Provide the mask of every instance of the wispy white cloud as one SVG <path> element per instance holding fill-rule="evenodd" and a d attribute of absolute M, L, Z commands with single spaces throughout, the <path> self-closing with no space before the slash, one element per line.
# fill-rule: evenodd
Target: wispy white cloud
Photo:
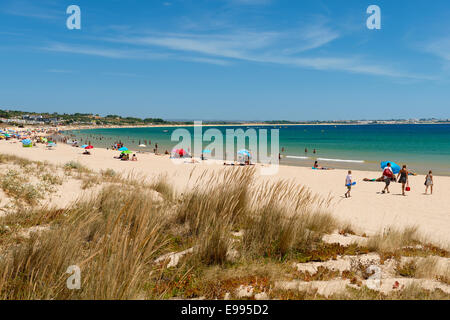
<path fill-rule="evenodd" d="M 135 32 L 128 30 L 113 32 L 113 36 L 91 39 L 105 44 L 102 48 L 97 45 L 91 46 L 68 45 L 60 43 L 52 44 L 43 49 L 50 51 L 89 55 L 117 59 L 172 59 L 225 66 L 240 61 L 247 61 L 257 63 L 273 64 L 326 71 L 327 70 L 396 78 L 419 79 L 430 79 L 430 77 L 401 71 L 384 63 L 374 63 L 354 54 L 348 54 L 344 56 L 336 54 L 332 55 L 328 54 L 327 45 L 341 37 L 339 32 L 328 27 L 324 21 L 320 21 L 301 28 L 284 31 L 265 31 L 257 32 L 253 31 L 233 30 L 217 33 L 187 33 Z"/>
<path fill-rule="evenodd" d="M 0 11 L 6 14 L 10 15 L 46 20 L 54 20 L 61 19 L 65 13 L 61 12 L 54 8 L 54 1 L 41 1 L 38 6 L 35 1 L 19 0 L 5 2 L 0 8 Z"/>
<path fill-rule="evenodd" d="M 122 59 L 127 58 L 131 58 L 136 57 L 133 52 L 126 50 L 120 50 L 108 48 L 95 47 L 82 45 L 72 45 L 57 43 L 41 48 L 41 49 L 49 51 L 56 52 L 87 55 L 109 58 L 120 58 Z"/>
<path fill-rule="evenodd" d="M 300 44 L 284 50 L 285 53 L 290 54 L 302 52 L 313 49 L 321 47 L 339 38 L 340 34 L 336 31 L 332 29 L 328 28 L 321 24 L 319 25 L 314 25 L 305 27 L 302 31 L 297 33 Z M 290 38 L 296 38 L 293 34 Z"/>
<path fill-rule="evenodd" d="M 220 59 L 209 58 L 199 57 L 178 57 L 179 60 L 189 61 L 203 63 L 212 64 L 222 66 L 227 66 L 232 64 L 232 62 Z"/>
<path fill-rule="evenodd" d="M 449 62 L 450 62 L 450 38 L 443 38 L 434 41 L 425 46 L 425 50 L 428 52 L 433 54 Z"/>
<path fill-rule="evenodd" d="M 53 43 L 39 49 L 43 50 L 53 52 L 94 56 L 115 59 L 129 59 L 152 60 L 170 59 L 195 62 L 212 64 L 225 66 L 231 63 L 228 61 L 214 58 L 183 56 L 178 56 L 172 53 L 157 53 L 146 50 L 115 49 L 103 47 L 84 45 L 76 45 L 60 43 Z"/>
<path fill-rule="evenodd" d="M 128 37 L 126 36 L 103 39 L 112 42 L 132 45 L 158 47 L 176 51 L 181 51 L 213 56 L 218 56 L 227 58 L 242 59 L 243 53 L 251 51 L 260 50 L 268 47 L 274 43 L 278 33 L 264 32 L 259 33 L 247 32 L 241 32 L 239 33 L 207 35 L 191 34 L 176 34 L 172 33 L 156 34 L 149 36 Z"/>
<path fill-rule="evenodd" d="M 225 34 L 181 34 L 171 33 L 161 34 L 155 33 L 143 36 L 123 36 L 114 38 L 102 39 L 110 42 L 170 50 L 172 52 L 198 54 L 207 57 L 216 57 L 222 59 L 220 65 L 224 59 L 237 60 L 276 64 L 321 70 L 343 71 L 353 73 L 400 78 L 419 79 L 433 79 L 428 76 L 399 71 L 389 66 L 365 61 L 362 57 L 351 55 L 344 57 L 320 56 L 311 52 L 315 49 L 321 48 L 340 37 L 339 33 L 327 28 L 321 23 L 304 29 L 300 32 L 237 32 Z M 293 41 L 297 46 L 292 46 Z"/>
<path fill-rule="evenodd" d="M 241 59 L 250 54 L 265 53 L 272 51 L 284 55 L 292 55 L 322 47 L 339 38 L 340 34 L 336 31 L 326 26 L 323 20 L 319 22 L 306 26 L 279 31 L 254 31 L 238 30 L 234 29 L 223 32 L 183 33 L 171 33 L 167 32 L 163 33 L 154 32 L 142 33 L 124 33 L 120 36 L 99 39 L 109 42 L 138 46 L 157 47 L 175 51 L 180 51 L 212 56 L 218 56 L 233 59 Z"/>

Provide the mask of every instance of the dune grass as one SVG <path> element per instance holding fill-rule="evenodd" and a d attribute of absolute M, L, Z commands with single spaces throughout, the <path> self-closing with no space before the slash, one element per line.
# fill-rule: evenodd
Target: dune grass
<path fill-rule="evenodd" d="M 369 248 L 379 252 L 393 252 L 407 246 L 412 246 L 416 245 L 420 243 L 420 237 L 418 233 L 417 227 L 409 227 L 402 230 L 394 229 L 390 229 L 386 230 L 382 233 L 378 234 L 374 236 L 369 239 L 367 245 Z"/>
<path fill-rule="evenodd" d="M 28 182 L 28 177 L 15 170 L 8 170 L 4 175 L 0 175 L 1 181 L 0 186 L 6 194 L 16 200 L 24 202 L 31 205 L 36 204 L 38 200 L 43 198 L 43 189 L 42 187 Z"/>
<path fill-rule="evenodd" d="M 1 224 L 13 224 L 29 227 L 35 225 L 50 224 L 51 229 L 41 235 L 26 239 L 9 251 L 9 258 L 0 261 L 0 297 L 7 299 L 23 298 L 28 299 L 65 299 L 70 298 L 125 299 L 138 297 L 149 283 L 162 280 L 156 276 L 160 267 L 152 263 L 158 255 L 169 252 L 173 239 L 181 239 L 180 248 L 192 245 L 195 251 L 182 262 L 191 267 L 222 265 L 227 262 L 227 255 L 232 244 L 230 233 L 234 230 L 245 229 L 242 245 L 243 255 L 254 256 L 266 253 L 265 246 L 259 245 L 262 239 L 264 244 L 282 239 L 286 244 L 280 244 L 280 254 L 284 254 L 285 250 L 300 247 L 301 242 L 309 238 L 314 228 L 323 229 L 324 221 L 317 222 L 309 216 L 303 219 L 299 216 L 291 217 L 286 221 L 305 220 L 293 225 L 302 227 L 292 232 L 288 231 L 279 236 L 266 237 L 267 230 L 285 225 L 281 209 L 275 219 L 271 220 L 269 210 L 261 211 L 251 205 L 256 203 L 249 191 L 253 177 L 254 170 L 229 170 L 216 174 L 203 176 L 195 188 L 177 197 L 168 182 L 163 178 L 145 188 L 132 186 L 125 191 L 119 186 L 107 186 L 99 195 L 87 200 L 81 200 L 62 212 L 53 210 L 23 211 L 13 217 L 9 216 L 0 219 Z M 69 265 L 79 265 L 82 270 L 83 282 L 81 290 L 71 291 L 65 288 L 66 270 Z M 156 190 L 165 195 L 165 203 L 154 203 L 145 190 Z M 77 164 L 70 164 L 70 170 L 85 170 Z M 145 297 L 152 297 L 152 293 L 146 292 Z"/>
<path fill-rule="evenodd" d="M 34 162 L 32 161 L 18 156 L 6 154 L 0 154 L 0 164 L 11 163 L 19 165 L 21 167 L 25 167 L 30 165 Z"/>
<path fill-rule="evenodd" d="M 150 265 L 166 242 L 162 228 L 163 224 L 161 215 L 153 207 L 151 199 L 140 193 L 124 192 L 117 188 L 107 188 L 97 197 L 77 204 L 65 212 L 65 217 L 56 222 L 51 229 L 38 237 L 33 236 L 12 249 L 5 259 L 0 260 L 0 299 L 130 299 L 137 298 L 151 271 Z M 69 290 L 66 286 L 66 270 L 71 264 L 81 267 L 82 290 Z"/>
<path fill-rule="evenodd" d="M 182 194 L 175 191 L 166 175 L 150 181 L 142 177 L 121 177 L 109 170 L 96 174 L 76 163 L 71 163 L 64 168 L 89 178 L 94 175 L 101 183 L 108 182 L 99 193 L 77 201 L 65 209 L 37 208 L 22 208 L 15 213 L 0 217 L 0 226 L 13 226 L 11 231 L 0 232 L 0 299 L 157 299 L 177 297 L 186 298 L 223 298 L 238 287 L 250 284 L 259 292 L 270 290 L 274 281 L 292 276 L 292 262 L 323 261 L 335 258 L 339 255 L 367 253 L 369 249 L 352 245 L 345 247 L 338 244 L 325 244 L 321 239 L 324 234 L 344 228 L 329 213 L 330 200 L 313 195 L 308 189 L 285 181 L 254 184 L 254 168 L 227 168 L 221 171 L 201 174 Z M 371 250 L 384 251 L 415 243 L 416 234 L 413 230 L 403 233 L 386 233 L 375 238 L 370 244 Z M 81 270 L 81 290 L 71 290 L 66 287 L 67 267 L 77 265 Z M 48 227 L 46 231 L 26 237 L 15 236 L 21 229 L 44 225 Z M 285 292 L 278 298 L 322 298 L 309 294 L 293 294 Z M 185 251 L 171 267 L 167 269 L 171 253 Z M 317 275 L 318 279 L 329 279 L 337 275 L 326 271 Z M 168 259 L 156 262 L 157 258 L 166 255 Z M 125 189 L 121 183 L 128 178 Z M 370 294 L 360 293 L 362 299 Z"/>

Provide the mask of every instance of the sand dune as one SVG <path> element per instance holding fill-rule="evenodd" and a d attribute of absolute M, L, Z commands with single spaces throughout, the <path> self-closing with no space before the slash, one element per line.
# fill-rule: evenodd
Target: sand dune
<path fill-rule="evenodd" d="M 280 166 L 277 174 L 272 176 L 257 176 L 262 180 L 290 179 L 297 183 L 306 185 L 314 192 L 324 196 L 333 196 L 332 211 L 339 219 L 349 222 L 360 233 L 373 234 L 388 227 L 395 227 L 418 226 L 419 232 L 435 243 L 448 248 L 450 244 L 450 177 L 435 176 L 435 188 L 433 196 L 424 195 L 424 176 L 414 176 L 410 177 L 411 192 L 405 197 L 401 195 L 401 185 L 397 183 L 391 184 L 391 194 L 380 194 L 384 183 L 372 182 L 362 182 L 363 178 L 376 178 L 382 173 L 353 170 L 353 178 L 358 184 L 352 189 L 352 198 L 346 199 L 342 196 L 346 190 L 344 183 L 346 174 L 346 170 L 312 170 L 308 168 L 298 167 Z M 204 169 L 213 170 L 220 170 L 224 165 L 201 163 L 196 164 L 180 163 L 176 164 L 166 156 L 157 156 L 153 154 L 138 154 L 138 162 L 124 162 L 113 158 L 119 152 L 105 149 L 94 149 L 91 156 L 82 155 L 81 149 L 59 144 L 55 150 L 46 150 L 43 144 L 32 148 L 23 148 L 19 142 L 9 141 L 0 141 L 0 152 L 19 156 L 38 161 L 49 161 L 50 163 L 62 165 L 70 161 L 77 161 L 94 170 L 110 168 L 118 172 L 144 174 L 152 177 L 162 174 L 167 174 L 177 187 L 182 188 L 188 184 L 190 174 L 194 168 L 194 176 L 200 174 Z"/>

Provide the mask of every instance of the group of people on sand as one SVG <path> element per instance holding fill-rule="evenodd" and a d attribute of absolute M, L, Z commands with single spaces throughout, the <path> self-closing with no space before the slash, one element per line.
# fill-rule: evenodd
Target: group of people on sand
<path fill-rule="evenodd" d="M 120 160 L 123 161 L 138 161 L 136 154 L 133 154 L 130 160 L 130 154 L 121 153 L 119 156 L 120 157 L 115 157 L 115 158 Z"/>
<path fill-rule="evenodd" d="M 124 144 L 120 142 L 116 143 L 113 145 L 111 147 L 112 150 L 117 150 L 125 146 L 124 145 Z"/>
<path fill-rule="evenodd" d="M 408 170 L 406 165 L 403 165 L 401 169 L 396 176 L 392 169 L 391 163 L 387 163 L 386 167 L 383 170 L 382 177 L 376 179 L 372 179 L 364 178 L 363 181 L 383 181 L 385 184 L 385 186 L 381 192 L 383 194 L 390 193 L 389 188 L 391 182 L 396 182 L 401 183 L 402 189 L 402 195 L 406 196 L 405 191 L 410 191 L 409 181 L 409 177 L 412 173 Z M 430 194 L 433 194 L 433 186 L 434 184 L 432 170 L 429 170 L 428 174 L 426 175 L 424 184 L 425 186 L 425 194 L 428 194 L 428 189 L 430 189 Z M 347 188 L 347 191 L 344 195 L 346 199 L 351 196 L 350 194 L 353 183 L 351 170 L 349 170 L 345 180 L 345 184 Z"/>
<path fill-rule="evenodd" d="M 324 170 L 333 170 L 333 168 L 325 167 L 323 167 L 319 166 L 317 159 L 314 163 L 313 167 L 312 167 L 313 169 Z"/>

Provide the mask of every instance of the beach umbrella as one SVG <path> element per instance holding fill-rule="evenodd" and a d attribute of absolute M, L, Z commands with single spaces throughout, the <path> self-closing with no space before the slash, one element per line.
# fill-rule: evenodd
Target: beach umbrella
<path fill-rule="evenodd" d="M 120 148 L 119 147 L 118 151 L 128 151 L 128 148 L 124 147 Z"/>
<path fill-rule="evenodd" d="M 172 152 L 173 155 L 177 155 L 181 157 L 182 157 L 188 153 L 183 149 L 173 149 Z"/>
<path fill-rule="evenodd" d="M 89 146 L 87 145 L 83 145 L 79 148 L 83 148 L 83 149 Z"/>
<path fill-rule="evenodd" d="M 91 145 L 87 146 L 83 149 L 89 150 L 87 149 L 91 149 L 95 148 Z"/>
<path fill-rule="evenodd" d="M 23 147 L 32 147 L 32 141 L 29 139 L 25 139 L 21 141 L 23 145 Z"/>
<path fill-rule="evenodd" d="M 127 151 L 123 151 L 122 154 L 132 154 L 133 152 L 129 150 L 125 150 Z"/>
<path fill-rule="evenodd" d="M 391 161 L 383 161 L 380 163 L 381 169 L 383 169 L 388 166 L 386 165 L 389 163 L 391 164 L 391 168 L 394 174 L 398 174 L 400 172 L 401 168 L 399 165 Z"/>
<path fill-rule="evenodd" d="M 211 150 L 207 149 L 206 149 L 201 152 L 203 153 L 211 153 Z"/>
<path fill-rule="evenodd" d="M 238 150 L 238 155 L 250 156 L 248 157 L 252 156 L 251 155 L 249 151 L 244 149 L 239 151 Z"/>
<path fill-rule="evenodd" d="M 146 145 L 144 144 L 140 144 L 139 147 L 146 147 Z"/>

